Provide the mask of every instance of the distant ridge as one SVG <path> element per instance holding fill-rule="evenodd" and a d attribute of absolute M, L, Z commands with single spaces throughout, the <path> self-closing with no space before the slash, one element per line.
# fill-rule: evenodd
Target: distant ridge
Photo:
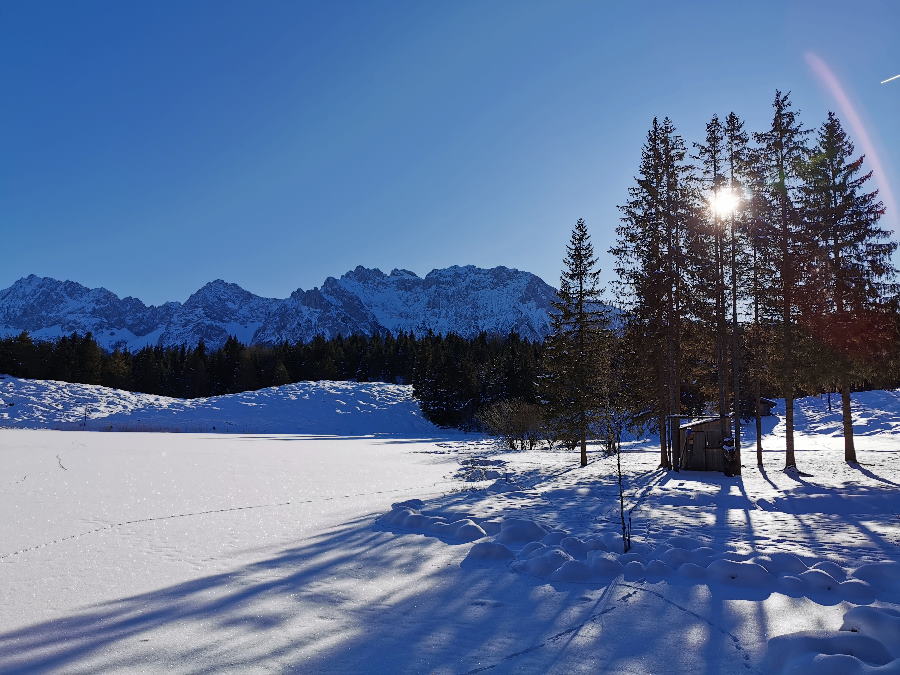
<path fill-rule="evenodd" d="M 207 283 L 184 302 L 171 302 L 152 307 L 133 297 L 120 298 L 105 288 L 90 289 L 76 282 L 29 275 L 0 291 L 0 337 L 27 331 L 35 338 L 51 339 L 74 332 L 91 332 L 103 347 L 138 349 L 145 346 L 196 345 L 201 339 L 211 348 L 220 347 L 231 334 L 246 344 L 309 341 L 319 334 L 329 338 L 341 335 L 409 332 L 421 335 L 431 331 L 440 334 L 454 333 L 470 338 L 480 333 L 505 334 L 515 331 L 528 340 L 542 340 L 549 331 L 548 312 L 556 291 L 534 274 L 501 266 L 489 269 L 461 265 L 432 271 L 423 278 L 408 270 L 394 269 L 390 274 L 360 266 L 338 278 L 328 277 L 319 288 L 295 291 L 286 299 L 264 298 L 220 279 Z"/>

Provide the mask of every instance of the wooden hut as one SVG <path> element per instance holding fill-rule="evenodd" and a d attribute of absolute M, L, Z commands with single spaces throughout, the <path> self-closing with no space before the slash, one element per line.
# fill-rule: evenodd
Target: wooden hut
<path fill-rule="evenodd" d="M 724 450 L 731 438 L 731 417 L 717 417 L 691 418 L 678 424 L 677 433 L 672 435 L 676 440 L 673 459 L 680 468 L 689 470 L 712 471 L 726 471 Z"/>

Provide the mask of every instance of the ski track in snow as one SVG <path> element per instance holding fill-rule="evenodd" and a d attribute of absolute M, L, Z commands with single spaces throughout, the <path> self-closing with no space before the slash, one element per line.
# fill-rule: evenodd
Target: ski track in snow
<path fill-rule="evenodd" d="M 456 484 L 455 481 L 441 481 L 432 484 L 409 488 L 350 494 L 306 500 L 297 500 L 266 504 L 230 507 L 201 511 L 135 519 L 114 523 L 75 534 L 69 535 L 0 555 L 1 560 L 83 537 L 126 526 L 167 520 L 258 509 L 304 504 L 323 503 L 342 499 L 396 493 L 403 493 L 423 490 L 443 484 Z"/>

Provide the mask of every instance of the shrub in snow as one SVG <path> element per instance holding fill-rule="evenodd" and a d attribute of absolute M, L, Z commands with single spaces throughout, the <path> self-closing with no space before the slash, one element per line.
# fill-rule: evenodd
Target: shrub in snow
<path fill-rule="evenodd" d="M 654 559 L 649 562 L 645 567 L 645 576 L 648 577 L 661 578 L 670 576 L 673 570 L 671 566 L 660 560 Z"/>
<path fill-rule="evenodd" d="M 412 509 L 405 507 L 401 507 L 397 508 L 394 508 L 382 516 L 380 520 L 384 523 L 393 525 L 404 526 L 406 521 L 407 517 L 416 513 Z"/>
<path fill-rule="evenodd" d="M 692 562 L 686 562 L 677 567 L 676 574 L 682 578 L 692 581 L 698 581 L 706 578 L 706 568 Z"/>
<path fill-rule="evenodd" d="M 808 569 L 807 565 L 798 557 L 794 554 L 782 552 L 777 552 L 770 555 L 754 558 L 757 564 L 761 565 L 773 575 L 791 575 L 796 576 L 804 572 Z"/>
<path fill-rule="evenodd" d="M 551 547 L 541 542 L 531 542 L 525 545 L 519 552 L 517 557 L 520 559 L 525 559 L 541 553 L 549 549 Z"/>
<path fill-rule="evenodd" d="M 585 557 L 590 548 L 584 541 L 576 537 L 565 537 L 559 544 L 561 548 L 574 558 L 580 559 Z"/>
<path fill-rule="evenodd" d="M 692 550 L 691 553 L 694 558 L 694 560 L 699 562 L 701 560 L 706 559 L 716 554 L 713 548 L 702 546 Z"/>
<path fill-rule="evenodd" d="M 799 578 L 803 580 L 811 591 L 816 592 L 836 592 L 839 584 L 836 580 L 824 571 L 817 569 L 811 569 L 799 575 Z"/>
<path fill-rule="evenodd" d="M 721 583 L 759 588 L 770 588 L 773 584 L 774 578 L 763 566 L 750 562 L 740 562 L 722 559 L 712 561 L 707 567 L 707 574 L 710 579 Z"/>
<path fill-rule="evenodd" d="M 442 519 L 436 517 L 427 519 L 426 531 L 441 537 L 453 537 L 455 534 L 456 527 L 450 523 L 448 523 Z"/>
<path fill-rule="evenodd" d="M 863 607 L 855 607 L 845 613 L 841 631 L 852 631 L 876 639 L 884 645 L 894 659 L 900 659 L 900 611 L 887 608 Z"/>
<path fill-rule="evenodd" d="M 593 550 L 606 551 L 608 550 L 605 539 L 601 536 L 593 536 L 591 537 L 587 537 L 583 540 L 588 550 Z"/>
<path fill-rule="evenodd" d="M 682 548 L 671 548 L 664 552 L 661 557 L 663 561 L 675 569 L 683 563 L 694 561 L 694 555 L 689 551 Z"/>
<path fill-rule="evenodd" d="M 487 534 L 481 527 L 471 520 L 468 519 L 450 524 L 450 527 L 455 526 L 454 537 L 461 541 L 473 541 L 487 536 Z"/>
<path fill-rule="evenodd" d="M 557 546 L 564 539 L 569 536 L 567 532 L 562 530 L 553 530 L 546 534 L 541 541 L 548 546 Z"/>
<path fill-rule="evenodd" d="M 482 562 L 507 561 L 512 559 L 514 555 L 512 551 L 504 545 L 494 542 L 477 542 L 470 550 L 462 564 L 470 564 Z"/>
<path fill-rule="evenodd" d="M 592 569 L 584 562 L 577 560 L 570 560 L 565 562 L 552 574 L 551 579 L 555 581 L 566 582 L 582 582 L 590 580 L 593 576 Z"/>
<path fill-rule="evenodd" d="M 839 593 L 841 597 L 850 602 L 863 605 L 871 603 L 876 599 L 876 595 L 871 585 L 864 581 L 853 579 L 839 583 Z"/>
<path fill-rule="evenodd" d="M 621 533 L 613 532 L 608 532 L 599 536 L 605 546 L 606 550 L 613 552 L 624 552 L 622 537 Z"/>
<path fill-rule="evenodd" d="M 821 561 L 811 566 L 811 569 L 817 569 L 826 573 L 837 581 L 844 581 L 847 576 L 846 571 L 839 565 L 831 561 Z"/>
<path fill-rule="evenodd" d="M 876 595 L 881 601 L 896 602 L 900 601 L 900 562 L 890 561 L 863 565 L 852 572 L 851 577 L 864 581 L 870 584 Z"/>
<path fill-rule="evenodd" d="M 777 587 L 778 591 L 791 597 L 799 597 L 803 596 L 807 593 L 808 588 L 805 582 L 797 576 L 789 575 L 785 575 L 778 578 L 777 583 Z"/>
<path fill-rule="evenodd" d="M 539 577 L 546 578 L 562 566 L 566 562 L 574 559 L 559 548 L 553 548 L 532 557 L 526 560 L 513 563 L 514 569 Z"/>
<path fill-rule="evenodd" d="M 682 536 L 675 536 L 667 539 L 667 543 L 674 548 L 679 548 L 687 550 L 692 550 L 702 546 L 702 543 L 690 537 Z"/>
<path fill-rule="evenodd" d="M 640 580 L 644 578 L 644 566 L 637 560 L 632 560 L 626 564 L 623 569 L 624 578 L 627 580 Z"/>
<path fill-rule="evenodd" d="M 587 563 L 597 577 L 614 577 L 623 572 L 623 564 L 613 554 L 603 551 L 592 551 L 587 554 Z"/>
<path fill-rule="evenodd" d="M 419 531 L 424 530 L 431 522 L 427 517 L 419 513 L 411 513 L 402 521 L 402 526 L 408 529 Z"/>
<path fill-rule="evenodd" d="M 500 533 L 497 538 L 500 542 L 508 544 L 522 544 L 534 541 L 539 541 L 547 534 L 547 530 L 539 524 L 531 520 L 514 518 L 507 518 L 502 521 Z"/>
<path fill-rule="evenodd" d="M 492 535 L 499 533 L 501 526 L 501 521 L 497 520 L 483 520 L 480 524 L 487 534 Z"/>
<path fill-rule="evenodd" d="M 419 510 L 423 508 L 424 504 L 423 500 L 419 499 L 410 499 L 405 501 L 394 503 L 391 506 L 392 510 L 404 509 Z"/>

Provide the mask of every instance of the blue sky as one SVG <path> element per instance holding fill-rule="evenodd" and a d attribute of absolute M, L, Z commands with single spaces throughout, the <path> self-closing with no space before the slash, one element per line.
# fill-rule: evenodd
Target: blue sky
<path fill-rule="evenodd" d="M 333 2 L 8 2 L 0 4 L 0 252 L 0 288 L 29 273 L 72 279 L 155 303 L 182 299 L 210 279 L 224 278 L 262 295 L 282 297 L 357 266 L 410 269 L 420 274 L 451 264 L 526 268 L 555 284 L 570 227 L 583 215 L 599 250 L 609 247 L 651 117 L 670 115 L 688 140 L 698 139 L 710 115 L 736 111 L 753 131 L 766 125 L 775 88 L 790 90 L 807 123 L 815 127 L 838 102 L 804 57 L 812 51 L 830 68 L 855 106 L 886 171 L 881 182 L 900 193 L 900 80 L 882 86 L 878 82 L 900 72 L 900 2 L 714 2 Z"/>

